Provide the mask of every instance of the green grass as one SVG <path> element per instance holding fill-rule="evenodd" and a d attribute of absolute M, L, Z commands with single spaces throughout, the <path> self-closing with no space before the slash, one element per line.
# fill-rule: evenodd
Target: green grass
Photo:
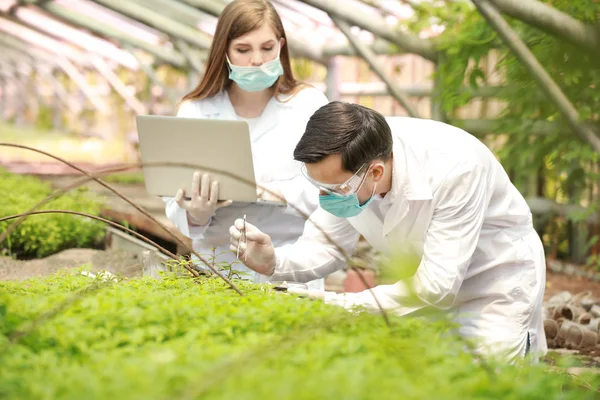
<path fill-rule="evenodd" d="M 0 142 L 4 142 L 25 145 L 45 151 L 73 162 L 80 162 L 102 164 L 107 164 L 129 162 L 135 162 L 128 158 L 124 141 L 115 139 L 107 140 L 96 138 L 87 138 L 58 131 L 45 131 L 33 128 L 19 127 L 0 121 Z M 18 162 L 55 162 L 47 156 L 18 148 L 0 147 L 0 163 Z"/>
<path fill-rule="evenodd" d="M 354 313 L 316 301 L 294 298 L 251 283 L 237 282 L 246 294 L 242 298 L 216 278 L 194 283 L 189 279 L 167 276 L 161 281 L 141 279 L 101 284 L 86 277 L 63 273 L 52 277 L 21 282 L 0 282 L 0 398 L 5 399 L 288 399 L 546 399 L 594 399 L 596 394 L 566 375 L 551 371 L 542 364 L 534 366 L 511 366 L 490 362 L 490 370 L 481 367 L 481 363 L 464 351 L 464 343 L 452 337 L 444 323 L 431 323 L 422 320 L 392 318 L 392 329 L 387 328 L 378 315 Z M 82 295 L 81 291 L 95 285 L 101 288 Z"/>

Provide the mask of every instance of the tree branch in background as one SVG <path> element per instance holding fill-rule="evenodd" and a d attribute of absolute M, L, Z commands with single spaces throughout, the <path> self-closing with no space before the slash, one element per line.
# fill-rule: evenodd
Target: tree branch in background
<path fill-rule="evenodd" d="M 544 31 L 566 40 L 588 51 L 593 55 L 597 56 L 600 55 L 600 30 L 593 26 L 583 22 L 547 4 L 534 0 L 489 0 L 498 10 L 537 28 Z"/>
<path fill-rule="evenodd" d="M 349 24 L 341 19 L 331 14 L 330 16 L 334 22 L 347 38 L 351 45 L 360 56 L 367 62 L 369 66 L 387 86 L 390 93 L 407 111 L 411 117 L 419 117 L 418 112 L 414 109 L 405 93 L 401 92 L 392 80 L 378 64 L 375 53 L 351 33 Z"/>
<path fill-rule="evenodd" d="M 371 32 L 375 35 L 387 40 L 405 50 L 419 55 L 431 61 L 436 61 L 437 55 L 434 46 L 431 41 L 420 38 L 413 34 L 402 31 L 398 29 L 394 29 L 388 25 L 383 17 L 366 15 L 350 0 L 339 1 L 331 0 L 300 0 L 303 2 L 328 13 L 330 16 L 335 17 L 346 22 L 351 25 L 354 25 Z"/>
<path fill-rule="evenodd" d="M 570 101 L 544 68 L 538 61 L 534 55 L 517 34 L 503 18 L 496 8 L 487 0 L 472 0 L 480 12 L 488 22 L 498 33 L 505 43 L 507 47 L 511 49 L 517 58 L 530 73 L 541 89 L 551 100 L 555 105 L 560 113 L 567 122 L 573 131 L 583 140 L 592 146 L 595 151 L 600 152 L 600 140 L 595 131 L 587 126 L 580 124 L 580 118 L 578 112 Z"/>

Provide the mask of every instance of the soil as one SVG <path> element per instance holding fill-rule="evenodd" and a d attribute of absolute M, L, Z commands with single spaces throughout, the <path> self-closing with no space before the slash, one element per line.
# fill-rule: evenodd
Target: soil
<path fill-rule="evenodd" d="M 15 260 L 9 257 L 0 257 L 0 280 L 23 280 L 36 277 L 47 276 L 55 273 L 60 270 L 78 268 L 85 264 L 91 264 L 90 271 L 106 270 L 118 276 L 129 277 L 135 277 L 142 276 L 142 263 L 138 254 L 119 249 L 111 250 L 79 249 L 70 249 L 55 254 L 46 258 L 25 261 L 19 260 Z"/>
<path fill-rule="evenodd" d="M 583 291 L 590 290 L 593 297 L 600 298 L 600 283 L 581 277 L 573 276 L 569 276 L 548 271 L 547 274 L 546 283 L 545 300 L 547 300 L 554 295 L 562 291 L 568 291 L 574 294 L 579 293 Z"/>

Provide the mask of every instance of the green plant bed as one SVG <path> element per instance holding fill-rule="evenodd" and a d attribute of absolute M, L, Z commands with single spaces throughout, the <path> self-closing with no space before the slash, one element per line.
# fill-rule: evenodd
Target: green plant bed
<path fill-rule="evenodd" d="M 28 217 L 8 239 L 0 244 L 0 253 L 8 254 L 20 258 L 44 257 L 64 249 L 76 247 L 98 247 L 104 235 L 104 228 L 102 224 L 87 218 L 72 215 L 56 214 L 47 215 L 35 215 Z M 28 211 L 33 206 L 52 192 L 52 188 L 50 184 L 33 177 L 13 174 L 0 169 L 0 198 L 2 202 L 0 209 L 0 217 L 18 214 Z M 93 215 L 98 215 L 102 205 L 98 198 L 94 197 L 84 189 L 80 189 L 71 192 L 54 200 L 40 209 L 42 210 L 57 209 L 89 213 Z M 10 224 L 16 220 L 0 222 L 0 233 L 5 231 Z"/>
<path fill-rule="evenodd" d="M 380 316 L 363 313 L 351 314 L 340 308 L 290 296 L 250 283 L 236 282 L 247 295 L 241 297 L 216 278 L 195 283 L 189 278 L 164 277 L 162 281 L 143 279 L 100 284 L 100 289 L 81 295 L 76 293 L 96 284 L 91 278 L 64 273 L 44 279 L 19 282 L 0 282 L 0 398 L 7 399 L 245 399 L 464 399 L 594 399 L 596 394 L 566 375 L 551 371 L 541 363 L 529 368 L 490 363 L 487 369 L 462 349 L 465 343 L 452 338 L 442 323 L 435 324 L 416 319 L 392 319 L 392 329 L 387 328 Z M 62 310 L 54 314 L 48 310 Z"/>
<path fill-rule="evenodd" d="M 111 183 L 137 185 L 145 183 L 144 173 L 140 171 L 138 172 L 131 172 L 117 173 L 108 175 L 103 179 L 107 182 Z"/>

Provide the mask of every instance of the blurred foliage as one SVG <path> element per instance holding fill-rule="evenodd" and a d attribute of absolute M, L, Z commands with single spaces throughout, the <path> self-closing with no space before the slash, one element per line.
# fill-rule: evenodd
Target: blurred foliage
<path fill-rule="evenodd" d="M 310 60 L 303 58 L 298 58 L 296 59 L 292 59 L 291 62 L 292 70 L 295 77 L 300 80 L 307 80 L 312 76 L 314 72 L 314 68 L 313 64 Z"/>
<path fill-rule="evenodd" d="M 311 60 L 304 58 L 292 58 L 290 61 L 294 77 L 298 80 L 306 82 L 314 81 L 317 82 L 324 81 L 326 78 L 327 71 L 326 67 Z"/>
<path fill-rule="evenodd" d="M 219 280 L 212 278 L 196 281 L 165 273 L 161 280 L 139 279 L 112 283 L 73 274 L 62 273 L 47 278 L 18 282 L 0 282 L 0 398 L 7 399 L 146 399 L 313 399 L 317 398 L 362 399 L 404 398 L 409 399 L 528 399 L 532 398 L 581 400 L 597 398 L 597 393 L 583 385 L 598 385 L 599 376 L 584 376 L 576 379 L 542 364 L 530 366 L 511 366 L 490 361 L 487 369 L 464 349 L 464 342 L 453 337 L 446 323 L 407 318 L 392 318 L 392 328 L 387 328 L 380 316 L 362 312 L 350 313 L 341 308 L 276 292 L 266 286 L 236 281 L 246 295 L 241 297 Z M 563 367 L 572 364 L 567 360 L 558 363 Z"/>
<path fill-rule="evenodd" d="M 25 145 L 42 150 L 76 163 L 85 163 L 112 164 L 132 162 L 127 152 L 126 143 L 117 138 L 105 139 L 94 137 L 86 137 L 59 130 L 51 131 L 37 129 L 33 127 L 17 126 L 7 121 L 0 121 L 0 142 Z M 0 160 L 1 164 L 13 162 L 40 163 L 51 162 L 48 156 L 17 148 L 1 147 L 0 152 Z"/>
<path fill-rule="evenodd" d="M 492 75 L 500 76 L 505 86 L 498 96 L 506 106 L 496 125 L 496 133 L 491 140 L 498 140 L 498 134 L 502 134 L 505 140 L 496 153 L 520 191 L 528 196 L 543 196 L 561 203 L 577 204 L 588 207 L 587 215 L 600 211 L 597 184 L 600 178 L 599 155 L 591 146 L 579 140 L 561 117 L 555 105 L 539 89 L 533 78 L 470 2 L 456 1 L 439 1 L 414 4 L 416 12 L 408 26 L 416 32 L 435 24 L 443 26 L 445 31 L 436 39 L 438 48 L 448 61 L 441 64 L 437 72 L 441 81 L 440 101 L 450 120 L 455 118 L 460 109 L 471 101 L 470 94 L 460 88 L 466 86 L 473 88 L 487 85 Z M 600 103 L 600 66 L 598 55 L 590 54 L 561 39 L 503 15 L 517 32 L 580 113 L 582 121 L 600 128 L 600 115 L 597 108 Z M 584 22 L 596 24 L 600 17 L 600 2 L 587 0 L 546 0 L 544 2 Z M 566 256 L 568 231 L 555 231 L 562 238 L 545 237 L 545 243 L 552 253 Z M 555 122 L 560 128 L 556 131 L 534 136 L 530 133 L 532 120 Z M 582 213 L 574 213 L 566 216 L 566 220 L 573 222 L 581 221 L 587 216 Z M 563 217 L 549 217 L 546 223 L 567 226 Z M 500 61 L 491 68 L 487 58 L 492 51 Z M 537 183 L 539 173 L 544 184 Z"/>
<path fill-rule="evenodd" d="M 125 184 L 144 184 L 145 182 L 143 172 L 128 172 L 116 173 L 108 175 L 103 178 L 106 182 L 110 183 Z"/>
<path fill-rule="evenodd" d="M 53 113 L 53 109 L 47 105 L 41 104 L 39 106 L 39 111 L 36 120 L 36 128 L 42 130 L 51 130 L 54 128 Z"/>
<path fill-rule="evenodd" d="M 30 216 L 10 235 L 6 241 L 0 244 L 0 253 L 5 253 L 22 258 L 39 257 L 44 257 L 68 248 L 97 247 L 104 235 L 103 224 L 86 218 L 72 215 L 51 214 Z M 2 207 L 0 207 L 0 218 L 25 212 L 49 195 L 52 191 L 50 184 L 41 181 L 35 177 L 16 175 L 0 169 L 0 198 L 2 198 Z M 83 188 L 57 198 L 40 209 L 58 209 L 82 212 L 98 215 L 102 204 Z M 14 220 L 0 222 L 0 233 L 4 232 Z"/>

